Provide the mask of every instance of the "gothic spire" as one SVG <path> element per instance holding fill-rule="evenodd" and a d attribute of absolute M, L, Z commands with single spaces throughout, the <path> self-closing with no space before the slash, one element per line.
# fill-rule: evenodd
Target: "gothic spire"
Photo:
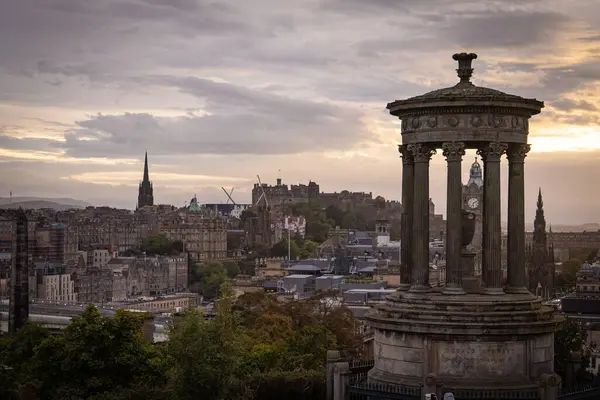
<path fill-rule="evenodd" d="M 542 194 L 540 187 L 539 191 L 538 196 L 536 213 L 534 221 L 534 225 L 533 242 L 534 246 L 537 245 L 545 248 L 547 243 L 546 226 L 546 222 L 544 214 Z"/>
<path fill-rule="evenodd" d="M 541 226 L 545 232 L 546 223 L 544 215 L 543 202 L 541 187 L 539 189 L 537 204 L 536 214 L 534 222 L 534 226 L 536 227 Z"/>
<path fill-rule="evenodd" d="M 144 172 L 143 179 L 139 186 L 138 198 L 138 202 L 137 209 L 141 208 L 145 206 L 151 206 L 154 204 L 153 199 L 153 189 L 152 184 L 149 179 L 148 156 L 147 157 L 147 150 L 145 153 L 144 168 Z"/>
<path fill-rule="evenodd" d="M 148 159 L 147 152 L 146 150 L 145 155 L 144 170 L 143 181 L 145 182 L 149 182 L 149 178 L 148 163 Z"/>

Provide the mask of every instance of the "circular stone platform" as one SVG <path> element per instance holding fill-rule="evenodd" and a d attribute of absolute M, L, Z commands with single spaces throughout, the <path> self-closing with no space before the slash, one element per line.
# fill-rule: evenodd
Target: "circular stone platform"
<path fill-rule="evenodd" d="M 444 388 L 456 390 L 465 388 L 498 389 L 514 392 L 537 388 L 542 374 L 552 374 L 554 353 L 553 333 L 559 319 L 553 316 L 553 309 L 542 305 L 541 299 L 530 294 L 520 295 L 484 296 L 478 294 L 456 295 L 443 295 L 439 291 L 418 295 L 398 291 L 388 297 L 386 302 L 375 307 L 365 316 L 374 333 L 375 366 L 369 373 L 370 380 L 405 386 L 420 386 L 428 379 L 433 379 Z"/>

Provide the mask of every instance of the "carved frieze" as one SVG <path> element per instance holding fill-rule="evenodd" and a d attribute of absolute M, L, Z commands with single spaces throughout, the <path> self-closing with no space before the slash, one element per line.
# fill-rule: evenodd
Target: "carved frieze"
<path fill-rule="evenodd" d="M 437 125 L 437 117 L 435 114 L 434 116 L 430 116 L 427 120 L 427 124 L 429 128 L 435 128 Z"/>
<path fill-rule="evenodd" d="M 476 131 L 499 130 L 505 132 L 514 132 L 519 135 L 523 134 L 527 134 L 528 125 L 528 121 L 526 117 L 514 115 L 482 114 L 459 114 L 451 113 L 446 115 L 442 114 L 419 115 L 415 115 L 403 117 L 401 125 L 402 133 L 412 133 L 446 131 L 472 130 Z"/>
<path fill-rule="evenodd" d="M 449 118 L 448 116 L 447 122 L 449 126 L 454 128 L 458 126 L 460 122 L 459 117 L 455 116 L 450 116 Z"/>

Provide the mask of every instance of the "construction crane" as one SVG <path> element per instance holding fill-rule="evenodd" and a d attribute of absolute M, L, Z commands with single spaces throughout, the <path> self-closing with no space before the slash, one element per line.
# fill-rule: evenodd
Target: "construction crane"
<path fill-rule="evenodd" d="M 261 199 L 264 199 L 266 207 L 269 207 L 267 196 L 265 192 L 259 175 L 257 175 L 259 186 L 261 190 L 261 194 L 257 201 L 255 205 L 257 205 L 260 203 Z"/>
<path fill-rule="evenodd" d="M 235 205 L 237 205 L 235 201 L 233 200 L 232 196 L 231 196 L 234 190 L 233 186 L 229 192 L 223 187 L 220 188 L 225 192 L 226 196 L 227 194 L 228 199 L 226 203 L 227 204 L 231 199 L 231 202 Z"/>

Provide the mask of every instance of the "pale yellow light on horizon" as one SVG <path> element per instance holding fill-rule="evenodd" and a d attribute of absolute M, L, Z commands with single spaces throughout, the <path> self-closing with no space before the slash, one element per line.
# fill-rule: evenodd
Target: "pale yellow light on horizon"
<path fill-rule="evenodd" d="M 0 148 L 0 157 L 4 157 L 24 161 L 31 161 L 54 162 L 70 164 L 83 164 L 106 165 L 135 165 L 140 163 L 140 160 L 128 159 L 89 158 L 77 158 L 66 156 L 64 152 L 49 152 L 25 150 L 12 150 Z"/>
<path fill-rule="evenodd" d="M 142 177 L 139 171 L 110 171 L 106 172 L 89 172 L 71 175 L 62 179 L 71 179 L 89 183 L 102 184 L 108 184 L 135 185 Z M 251 181 L 246 178 L 236 177 L 205 175 L 152 172 L 151 176 L 151 180 L 157 183 L 164 182 L 168 184 L 175 182 L 246 182 Z"/>

